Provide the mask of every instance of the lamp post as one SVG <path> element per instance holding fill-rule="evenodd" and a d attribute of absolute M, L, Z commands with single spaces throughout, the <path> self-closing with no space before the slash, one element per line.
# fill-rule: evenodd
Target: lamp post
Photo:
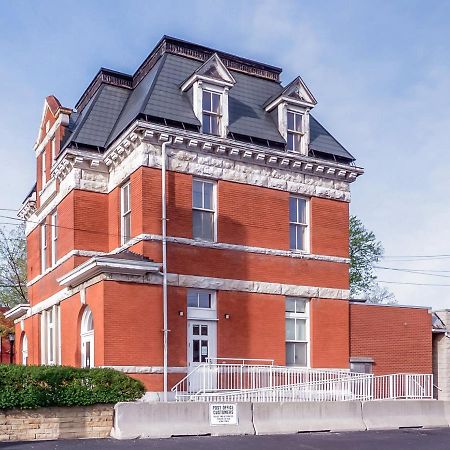
<path fill-rule="evenodd" d="M 9 333 L 8 334 L 8 338 L 10 345 L 10 364 L 13 364 L 14 352 L 14 350 L 15 334 L 11 332 Z"/>

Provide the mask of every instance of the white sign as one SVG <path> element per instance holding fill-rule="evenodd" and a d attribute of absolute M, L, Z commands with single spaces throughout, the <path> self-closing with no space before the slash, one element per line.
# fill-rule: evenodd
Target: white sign
<path fill-rule="evenodd" d="M 238 425 L 237 408 L 237 404 L 209 404 L 209 416 L 211 425 Z"/>

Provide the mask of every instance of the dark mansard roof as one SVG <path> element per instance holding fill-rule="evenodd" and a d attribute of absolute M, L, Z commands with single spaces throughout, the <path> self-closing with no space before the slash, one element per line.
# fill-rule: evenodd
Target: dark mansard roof
<path fill-rule="evenodd" d="M 198 69 L 215 52 L 231 72 L 236 82 L 229 92 L 229 118 L 228 137 L 278 149 L 284 149 L 286 144 L 271 114 L 265 111 L 264 106 L 268 100 L 282 94 L 284 88 L 279 81 L 281 69 L 176 39 L 164 36 L 149 56 L 138 69 L 134 75 L 129 75 L 102 68 L 82 96 L 76 106 L 77 111 L 71 115 L 69 127 L 71 131 L 64 145 L 93 148 L 103 151 L 135 120 L 140 118 L 152 122 L 195 131 L 199 131 L 201 125 L 195 114 L 188 94 L 181 90 L 180 85 Z M 311 115 L 310 122 L 310 155 L 347 163 L 354 162 L 354 157 Z"/>

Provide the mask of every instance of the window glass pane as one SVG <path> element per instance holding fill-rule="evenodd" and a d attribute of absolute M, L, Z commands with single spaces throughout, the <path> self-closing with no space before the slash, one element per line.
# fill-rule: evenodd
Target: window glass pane
<path fill-rule="evenodd" d="M 208 341 L 204 340 L 202 340 L 201 343 L 201 362 L 206 362 L 206 361 L 208 357 Z"/>
<path fill-rule="evenodd" d="M 294 365 L 295 363 L 295 344 L 293 343 L 286 343 L 286 365 Z"/>
<path fill-rule="evenodd" d="M 212 111 L 218 114 L 220 113 L 220 95 L 218 94 L 212 94 Z"/>
<path fill-rule="evenodd" d="M 289 218 L 290 222 L 297 222 L 297 198 L 293 197 L 290 197 L 289 202 Z"/>
<path fill-rule="evenodd" d="M 292 224 L 291 224 L 290 227 L 290 249 L 295 250 L 297 249 L 296 229 L 297 226 Z"/>
<path fill-rule="evenodd" d="M 91 366 L 90 360 L 91 358 L 91 345 L 90 341 L 87 341 L 85 344 L 85 367 L 90 368 Z"/>
<path fill-rule="evenodd" d="M 211 134 L 212 132 L 211 127 L 212 129 L 211 122 L 211 116 L 207 114 L 204 113 L 203 115 L 202 124 L 202 129 L 204 133 L 206 133 Z"/>
<path fill-rule="evenodd" d="M 301 198 L 297 198 L 298 210 L 298 220 L 301 224 L 302 223 L 306 224 L 306 200 Z"/>
<path fill-rule="evenodd" d="M 199 298 L 199 307 L 202 308 L 211 308 L 211 295 L 212 294 L 203 292 L 198 294 Z"/>
<path fill-rule="evenodd" d="M 208 334 L 208 326 L 206 325 L 202 325 L 201 328 L 201 335 L 203 336 L 207 336 Z"/>
<path fill-rule="evenodd" d="M 306 311 L 306 300 L 300 299 L 295 299 L 296 309 L 295 313 L 305 313 Z"/>
<path fill-rule="evenodd" d="M 286 298 L 286 309 L 285 307 L 286 312 L 290 312 L 294 313 L 295 312 L 295 308 L 296 300 L 292 298 Z"/>
<path fill-rule="evenodd" d="M 287 149 L 290 150 L 295 150 L 294 145 L 294 135 L 291 133 L 287 133 Z"/>
<path fill-rule="evenodd" d="M 304 248 L 305 235 L 304 237 L 305 231 L 305 227 L 304 227 L 300 225 L 295 225 L 296 229 L 296 245 L 295 249 L 300 250 L 304 250 L 305 246 Z"/>
<path fill-rule="evenodd" d="M 124 243 L 125 243 L 130 239 L 131 235 L 131 213 L 129 213 L 125 215 L 123 219 L 123 228 L 124 226 L 123 233 Z"/>
<path fill-rule="evenodd" d="M 306 366 L 307 364 L 307 344 L 305 343 L 295 343 L 295 360 L 294 364 L 298 366 Z"/>
<path fill-rule="evenodd" d="M 212 111 L 211 106 L 211 93 L 207 91 L 203 91 L 202 102 L 203 102 L 202 105 L 203 111 Z"/>
<path fill-rule="evenodd" d="M 294 114 L 292 112 L 288 112 L 287 115 L 287 129 L 290 130 L 294 130 Z"/>
<path fill-rule="evenodd" d="M 298 340 L 306 340 L 306 320 L 304 319 L 296 319 L 295 322 L 296 322 L 295 326 L 296 330 L 296 335 L 295 339 Z"/>
<path fill-rule="evenodd" d="M 193 334 L 194 336 L 198 336 L 199 334 L 199 329 L 200 329 L 199 325 L 193 325 Z"/>
<path fill-rule="evenodd" d="M 213 210 L 213 185 L 214 184 L 205 182 L 204 184 L 203 182 L 204 194 L 204 208 Z"/>
<path fill-rule="evenodd" d="M 188 291 L 188 297 L 187 299 L 188 307 L 198 307 L 198 295 L 196 292 Z"/>
<path fill-rule="evenodd" d="M 202 182 L 194 180 L 193 183 L 193 207 L 197 208 L 201 208 L 203 207 L 202 198 Z"/>
<path fill-rule="evenodd" d="M 199 340 L 193 340 L 193 359 L 192 357 L 193 362 L 200 362 L 200 344 Z"/>
<path fill-rule="evenodd" d="M 286 319 L 286 340 L 295 340 L 295 319 Z"/>
<path fill-rule="evenodd" d="M 218 135 L 219 133 L 219 124 L 220 120 L 219 116 L 210 116 L 211 125 L 210 132 L 211 134 Z"/>
<path fill-rule="evenodd" d="M 197 210 L 193 210 L 192 215 L 193 213 L 193 237 L 196 238 L 202 238 L 202 212 Z"/>
<path fill-rule="evenodd" d="M 292 137 L 293 140 L 292 149 L 296 151 L 300 151 L 301 146 L 301 142 L 302 136 L 298 134 L 294 134 Z"/>
<path fill-rule="evenodd" d="M 123 202 L 123 213 L 127 212 L 130 208 L 129 207 L 129 185 L 127 185 L 122 188 Z"/>
<path fill-rule="evenodd" d="M 300 114 L 295 114 L 295 127 L 294 129 L 299 132 L 302 132 L 302 120 L 303 116 Z"/>

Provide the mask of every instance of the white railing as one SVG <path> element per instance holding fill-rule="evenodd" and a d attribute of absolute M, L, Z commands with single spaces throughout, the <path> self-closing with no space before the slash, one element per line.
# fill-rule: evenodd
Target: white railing
<path fill-rule="evenodd" d="M 355 373 L 340 369 L 311 369 L 292 367 L 275 366 L 271 364 L 257 364 L 257 360 L 254 364 L 205 363 L 198 366 L 172 388 L 176 401 L 235 401 L 252 401 L 256 402 L 271 401 L 332 401 L 398 399 L 419 399 L 432 398 L 433 378 L 431 374 L 398 374 L 379 376 Z"/>

